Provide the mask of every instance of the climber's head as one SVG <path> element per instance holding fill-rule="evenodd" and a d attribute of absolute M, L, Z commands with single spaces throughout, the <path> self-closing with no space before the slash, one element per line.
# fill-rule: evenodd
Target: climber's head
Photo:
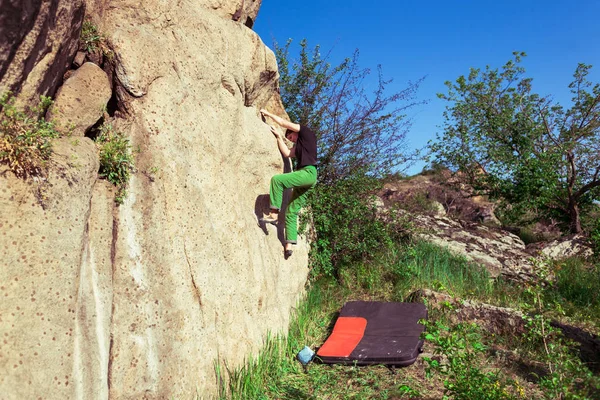
<path fill-rule="evenodd" d="M 287 129 L 285 135 L 286 139 L 287 139 L 295 144 L 298 138 L 298 132 L 292 131 L 294 130 Z"/>

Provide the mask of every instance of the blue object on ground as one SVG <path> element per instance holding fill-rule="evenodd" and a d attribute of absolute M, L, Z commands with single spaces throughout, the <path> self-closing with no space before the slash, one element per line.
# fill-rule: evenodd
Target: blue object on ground
<path fill-rule="evenodd" d="M 305 346 L 297 355 L 297 359 L 302 363 L 300 364 L 306 365 L 311 362 L 315 354 L 316 353 L 307 346 Z"/>

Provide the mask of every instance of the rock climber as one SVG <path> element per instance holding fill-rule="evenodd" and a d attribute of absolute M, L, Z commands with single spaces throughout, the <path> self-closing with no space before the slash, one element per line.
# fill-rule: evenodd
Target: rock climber
<path fill-rule="evenodd" d="M 271 118 L 279 125 L 286 130 L 285 135 L 287 139 L 295 144 L 290 150 L 285 143 L 281 133 L 274 127 L 270 126 L 272 132 L 276 139 L 279 150 L 284 157 L 296 158 L 297 162 L 296 171 L 288 173 L 274 175 L 271 180 L 270 187 L 270 214 L 261 218 L 261 222 L 277 225 L 279 213 L 282 205 L 284 189 L 293 188 L 292 196 L 285 213 L 285 238 L 284 255 L 287 260 L 292 254 L 292 245 L 297 244 L 297 220 L 298 212 L 304 204 L 309 190 L 316 184 L 317 176 L 317 146 L 315 133 L 308 127 L 288 121 L 261 108 L 260 113 Z"/>

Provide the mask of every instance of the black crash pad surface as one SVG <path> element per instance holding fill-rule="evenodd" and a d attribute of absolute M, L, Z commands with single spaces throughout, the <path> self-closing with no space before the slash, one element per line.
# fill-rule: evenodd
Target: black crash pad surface
<path fill-rule="evenodd" d="M 418 303 L 383 302 L 352 301 L 345 304 L 341 310 L 332 333 L 317 353 L 322 362 L 364 365 L 369 364 L 383 364 L 405 366 L 414 363 L 420 351 L 423 341 L 419 338 L 425 327 L 417 322 L 427 318 L 427 310 L 424 304 Z"/>

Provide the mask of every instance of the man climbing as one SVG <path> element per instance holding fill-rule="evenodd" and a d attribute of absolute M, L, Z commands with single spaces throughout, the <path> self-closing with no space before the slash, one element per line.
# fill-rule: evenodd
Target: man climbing
<path fill-rule="evenodd" d="M 262 222 L 277 225 L 278 215 L 282 205 L 284 189 L 293 188 L 293 193 L 286 210 L 285 221 L 285 239 L 284 255 L 287 260 L 292 254 L 291 246 L 297 243 L 297 216 L 299 211 L 304 204 L 309 190 L 315 185 L 317 177 L 317 152 L 316 135 L 310 128 L 288 121 L 261 108 L 261 115 L 269 117 L 286 130 L 285 137 L 295 144 L 292 149 L 288 148 L 283 140 L 281 133 L 271 126 L 271 131 L 276 138 L 279 150 L 284 157 L 295 157 L 297 161 L 297 170 L 291 173 L 279 174 L 272 177 L 270 187 L 270 212 L 268 216 L 261 218 Z"/>

